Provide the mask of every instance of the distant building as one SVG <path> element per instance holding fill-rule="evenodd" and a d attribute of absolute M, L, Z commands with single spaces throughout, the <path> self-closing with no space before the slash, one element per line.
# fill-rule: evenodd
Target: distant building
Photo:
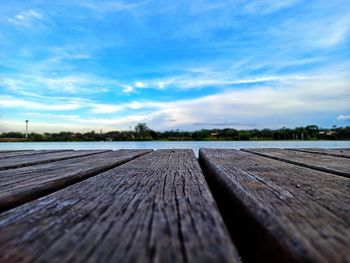
<path fill-rule="evenodd" d="M 336 133 L 336 131 L 329 131 L 325 134 L 329 136 L 337 134 Z"/>

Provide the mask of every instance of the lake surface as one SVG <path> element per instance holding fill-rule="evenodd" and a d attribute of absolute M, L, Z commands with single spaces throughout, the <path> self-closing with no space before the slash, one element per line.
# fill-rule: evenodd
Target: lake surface
<path fill-rule="evenodd" d="M 172 142 L 164 141 L 145 141 L 141 142 L 133 141 L 127 142 L 22 142 L 0 143 L 0 150 L 26 150 L 30 149 L 37 150 L 60 149 L 88 150 L 91 149 L 111 149 L 115 150 L 120 149 L 165 149 L 188 148 L 193 149 L 197 156 L 200 148 L 230 148 L 234 149 L 247 148 L 350 148 L 350 141 L 170 141 Z"/>

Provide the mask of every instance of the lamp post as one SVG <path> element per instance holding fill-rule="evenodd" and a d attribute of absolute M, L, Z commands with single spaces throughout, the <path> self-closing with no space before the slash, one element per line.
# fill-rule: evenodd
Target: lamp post
<path fill-rule="evenodd" d="M 25 120 L 26 124 L 26 129 L 25 136 L 28 140 L 28 124 L 29 120 Z"/>

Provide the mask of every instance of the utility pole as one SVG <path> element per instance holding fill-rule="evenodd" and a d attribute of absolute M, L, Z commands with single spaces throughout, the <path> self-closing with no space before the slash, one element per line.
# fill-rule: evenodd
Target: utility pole
<path fill-rule="evenodd" d="M 28 140 L 28 124 L 29 120 L 25 120 L 26 124 L 26 129 L 25 136 Z"/>

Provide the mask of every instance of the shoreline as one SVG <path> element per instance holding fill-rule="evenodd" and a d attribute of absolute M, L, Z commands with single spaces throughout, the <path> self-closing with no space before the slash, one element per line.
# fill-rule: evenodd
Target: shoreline
<path fill-rule="evenodd" d="M 218 140 L 164 140 L 124 140 L 126 141 L 120 140 L 108 141 L 104 140 L 100 141 L 96 140 L 92 141 L 87 140 L 67 141 L 29 141 L 25 139 L 21 140 L 0 140 L 0 143 L 61 143 L 59 142 L 66 143 L 84 143 L 88 142 L 95 143 L 117 143 L 128 142 L 126 143 L 135 142 L 339 142 L 343 141 L 345 142 L 349 141 L 350 143 L 350 139 L 328 140 L 315 139 L 295 140 L 271 140 L 267 139 L 265 140 L 261 139 L 255 140 Z"/>

